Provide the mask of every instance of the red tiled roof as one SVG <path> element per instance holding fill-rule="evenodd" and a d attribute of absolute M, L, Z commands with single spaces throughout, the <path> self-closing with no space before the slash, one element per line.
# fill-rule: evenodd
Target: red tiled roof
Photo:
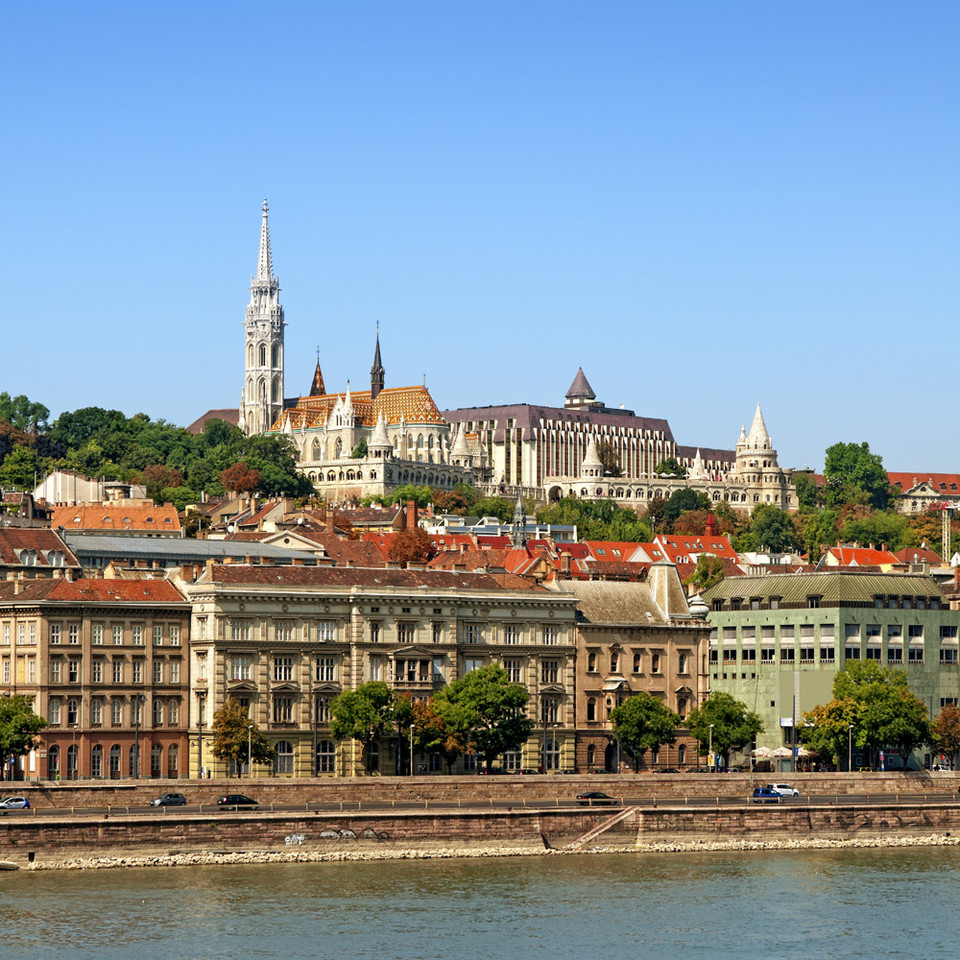
<path fill-rule="evenodd" d="M 45 528 L 0 527 L 0 565 L 22 565 L 20 550 L 36 551 L 36 567 L 50 567 L 48 556 L 50 551 L 58 551 L 63 553 L 64 565 L 72 567 L 79 567 L 79 561 L 54 530 Z"/>
<path fill-rule="evenodd" d="M 205 423 L 209 420 L 221 419 L 227 422 L 234 426 L 238 426 L 239 422 L 239 408 L 220 408 L 218 409 L 210 409 L 199 417 L 186 428 L 187 432 L 194 434 L 199 434 L 203 430 Z"/>
<path fill-rule="evenodd" d="M 960 474 L 940 473 L 920 473 L 898 472 L 894 473 L 888 472 L 887 476 L 891 484 L 899 488 L 903 494 L 915 487 L 925 483 L 930 484 L 936 492 L 951 496 L 960 496 Z"/>
<path fill-rule="evenodd" d="M 903 563 L 918 562 L 925 562 L 936 565 L 941 563 L 941 558 L 939 554 L 932 550 L 919 547 L 907 547 L 895 552 L 894 556 Z"/>
<path fill-rule="evenodd" d="M 841 566 L 853 566 L 857 567 L 891 565 L 899 562 L 897 556 L 889 550 L 880 550 L 864 547 L 833 546 L 826 548 L 824 552 L 829 554 L 838 561 Z"/>
<path fill-rule="evenodd" d="M 10 581 L 0 582 L 0 600 L 21 602 L 34 601 L 116 603 L 167 603 L 186 604 L 187 602 L 171 582 L 164 580 L 149 580 L 81 579 L 73 580 L 44 578 L 20 581 L 20 591 L 16 592 L 17 584 Z"/>
<path fill-rule="evenodd" d="M 371 400 L 370 391 L 350 392 L 357 426 L 374 428 L 382 412 L 387 426 L 398 426 L 402 419 L 406 424 L 422 423 L 445 424 L 444 419 L 425 385 L 404 387 L 386 388 L 380 391 L 375 400 Z M 319 427 L 325 425 L 338 400 L 345 400 L 345 392 L 315 396 L 300 397 L 295 406 L 283 411 L 271 429 L 276 431 L 282 429 L 288 417 L 293 429 Z"/>
<path fill-rule="evenodd" d="M 628 561 L 637 551 L 639 544 L 635 542 L 595 541 L 583 541 L 589 549 L 591 556 L 600 560 L 607 560 Z"/>
<path fill-rule="evenodd" d="M 88 530 L 119 532 L 137 531 L 154 533 L 179 534 L 181 528 L 176 509 L 170 504 L 159 506 L 153 504 L 127 503 L 109 503 L 105 504 L 83 504 L 76 506 L 54 508 L 52 516 L 52 527 L 56 529 L 62 526 L 67 531 Z"/>

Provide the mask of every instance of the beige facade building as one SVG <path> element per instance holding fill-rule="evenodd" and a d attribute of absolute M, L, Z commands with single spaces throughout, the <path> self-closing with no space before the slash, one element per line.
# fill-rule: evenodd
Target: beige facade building
<path fill-rule="evenodd" d="M 176 777 L 185 774 L 188 689 L 187 644 L 190 617 L 188 605 L 170 582 L 159 580 L 75 580 L 64 578 L 0 582 L 0 694 L 24 694 L 32 699 L 35 711 L 48 720 L 41 747 L 18 763 L 15 775 L 30 778 L 70 779 L 140 777 Z"/>
<path fill-rule="evenodd" d="M 705 619 L 691 612 L 675 567 L 668 563 L 654 563 L 644 582 L 563 581 L 562 590 L 577 599 L 576 742 L 576 766 L 580 771 L 634 769 L 634 757 L 618 745 L 614 735 L 609 713 L 631 696 L 645 690 L 683 718 L 701 704 L 708 690 L 707 661 L 710 627 Z M 677 743 L 641 757 L 639 768 L 645 770 L 667 767 L 687 770 L 698 765 L 697 744 L 679 730 Z"/>
<path fill-rule="evenodd" d="M 560 769 L 574 766 L 574 598 L 535 586 L 509 574 L 466 574 L 447 571 L 321 567 L 274 568 L 228 564 L 208 566 L 194 581 L 181 584 L 193 605 L 190 657 L 192 682 L 190 771 L 195 777 L 202 766 L 216 775 L 228 774 L 226 765 L 212 758 L 212 716 L 232 697 L 239 700 L 277 751 L 273 771 L 254 766 L 253 776 L 353 775 L 364 771 L 358 743 L 334 740 L 330 730 L 330 703 L 337 695 L 372 680 L 385 681 L 398 691 L 422 699 L 481 665 L 498 663 L 530 692 L 529 713 L 538 730 L 520 750 L 503 758 L 504 765 L 517 769 L 544 765 Z M 409 755 L 394 735 L 374 745 L 365 759 L 368 770 L 388 774 L 409 769 Z M 415 756 L 417 772 L 446 772 L 441 756 Z M 471 766 L 468 757 L 454 769 Z"/>

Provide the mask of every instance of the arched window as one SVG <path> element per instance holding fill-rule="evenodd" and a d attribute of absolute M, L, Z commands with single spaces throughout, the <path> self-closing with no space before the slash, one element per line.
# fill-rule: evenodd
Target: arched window
<path fill-rule="evenodd" d="M 314 438 L 311 447 L 311 458 L 316 461 L 321 459 L 321 444 L 319 438 Z"/>
<path fill-rule="evenodd" d="M 168 749 L 168 778 L 175 779 L 179 776 L 178 759 L 179 750 L 177 745 L 173 744 Z"/>
<path fill-rule="evenodd" d="M 680 654 L 678 660 L 678 673 L 683 674 L 687 672 L 687 654 Z"/>
<path fill-rule="evenodd" d="M 60 749 L 58 745 L 53 745 L 48 748 L 47 758 L 48 760 L 48 778 L 54 780 L 59 779 L 60 769 Z"/>
<path fill-rule="evenodd" d="M 100 744 L 96 744 L 92 749 L 91 754 L 91 776 L 98 779 L 103 777 L 103 749 Z"/>
<path fill-rule="evenodd" d="M 70 699 L 67 703 L 67 723 L 72 726 L 78 724 L 79 720 L 79 707 L 77 699 Z"/>
<path fill-rule="evenodd" d="M 98 699 L 91 700 L 90 713 L 91 713 L 90 720 L 92 726 L 100 726 L 102 723 L 102 713 L 103 705 L 102 700 Z"/>
<path fill-rule="evenodd" d="M 163 702 L 159 699 L 154 699 L 153 704 L 153 724 L 155 727 L 159 727 L 163 725 Z"/>
<path fill-rule="evenodd" d="M 323 740 L 318 744 L 317 753 L 317 769 L 319 773 L 335 773 L 335 762 L 336 758 L 335 749 L 335 744 L 329 740 Z"/>
<path fill-rule="evenodd" d="M 68 779 L 77 779 L 78 768 L 77 764 L 78 748 L 73 743 L 67 748 L 67 762 L 66 775 Z"/>
<path fill-rule="evenodd" d="M 339 459 L 341 456 L 343 448 L 343 444 L 342 439 L 338 437 L 335 444 L 334 453 L 335 458 Z"/>
<path fill-rule="evenodd" d="M 289 741 L 283 740 L 277 743 L 275 749 L 275 755 L 274 772 L 280 774 L 292 774 L 294 767 L 294 757 L 292 744 Z"/>
<path fill-rule="evenodd" d="M 169 701 L 168 706 L 168 722 L 170 726 L 176 726 L 179 722 L 179 701 L 174 699 Z"/>
<path fill-rule="evenodd" d="M 279 344 L 273 344 L 271 351 L 271 366 L 275 368 L 279 366 Z"/>
<path fill-rule="evenodd" d="M 594 744 L 589 744 L 587 750 L 587 761 L 588 767 L 593 767 L 595 763 L 596 753 L 596 748 Z"/>
<path fill-rule="evenodd" d="M 150 777 L 159 778 L 162 776 L 162 747 L 158 744 L 154 744 L 151 749 Z"/>
<path fill-rule="evenodd" d="M 279 381 L 275 378 L 272 383 L 272 402 L 279 402 Z"/>
<path fill-rule="evenodd" d="M 57 699 L 50 699 L 48 707 L 48 724 L 51 726 L 59 726 L 61 722 L 61 702 Z"/>
<path fill-rule="evenodd" d="M 252 343 L 247 345 L 247 366 L 252 367 L 254 363 L 254 347 Z"/>
<path fill-rule="evenodd" d="M 121 748 L 119 744 L 115 744 L 110 748 L 109 757 L 109 769 L 108 774 L 110 779 L 116 779 L 120 778 L 121 772 Z"/>
<path fill-rule="evenodd" d="M 258 355 L 259 361 L 258 365 L 261 367 L 266 367 L 266 346 L 262 342 L 259 346 L 259 350 Z"/>
<path fill-rule="evenodd" d="M 683 765 L 686 761 L 686 746 L 682 743 L 678 748 L 678 763 Z"/>

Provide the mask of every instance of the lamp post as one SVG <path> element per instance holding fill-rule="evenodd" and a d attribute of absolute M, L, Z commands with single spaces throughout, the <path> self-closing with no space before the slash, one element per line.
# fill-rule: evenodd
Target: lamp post
<path fill-rule="evenodd" d="M 414 726 L 412 723 L 409 727 L 410 762 L 410 776 L 414 776 Z"/>
<path fill-rule="evenodd" d="M 134 762 L 133 779 L 139 779 L 140 763 L 140 749 L 139 745 L 140 717 L 142 706 L 143 698 L 141 694 L 136 694 L 134 698 L 135 708 L 135 735 Z"/>
<path fill-rule="evenodd" d="M 78 759 L 76 747 L 76 742 L 77 724 L 75 722 L 72 728 L 72 747 L 71 752 L 73 761 L 72 768 L 70 772 L 71 776 L 70 778 L 76 780 L 78 777 Z"/>
<path fill-rule="evenodd" d="M 248 754 L 247 758 L 248 770 L 248 775 L 252 780 L 252 737 L 253 723 L 248 723 Z"/>
<path fill-rule="evenodd" d="M 709 763 L 711 772 L 715 772 L 715 766 L 712 749 L 712 737 L 714 726 L 714 724 L 709 724 L 708 737 L 708 751 Z"/>
<path fill-rule="evenodd" d="M 852 731 L 854 727 L 853 723 L 848 725 L 848 772 L 852 772 Z"/>
<path fill-rule="evenodd" d="M 318 742 L 318 706 L 316 696 L 311 694 L 311 704 L 313 711 L 312 738 L 312 768 L 314 777 L 318 776 L 318 762 L 317 758 Z"/>

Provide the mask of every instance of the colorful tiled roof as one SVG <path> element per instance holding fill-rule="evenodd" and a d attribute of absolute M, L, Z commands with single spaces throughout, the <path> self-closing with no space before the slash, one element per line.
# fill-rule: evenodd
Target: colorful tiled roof
<path fill-rule="evenodd" d="M 148 580 L 82 579 L 73 580 L 45 578 L 21 581 L 17 592 L 18 584 L 8 581 L 0 582 L 0 601 L 34 602 L 39 601 L 74 603 L 80 602 L 109 603 L 168 603 L 185 605 L 187 601 L 169 581 L 160 579 Z"/>
<path fill-rule="evenodd" d="M 146 533 L 171 535 L 180 533 L 180 524 L 176 509 L 171 505 L 157 506 L 153 504 L 125 503 L 108 503 L 104 504 L 84 504 L 76 506 L 54 508 L 52 516 L 52 526 L 55 530 L 61 527 L 68 531 L 107 531 L 118 533 L 138 531 Z"/>
<path fill-rule="evenodd" d="M 375 400 L 371 400 L 370 391 L 350 392 L 356 422 L 358 426 L 373 429 L 382 413 L 387 426 L 398 426 L 401 420 L 407 424 L 444 424 L 444 419 L 425 385 L 382 389 Z M 282 429 L 288 417 L 293 429 L 324 427 L 338 400 L 345 401 L 346 393 L 301 397 L 294 406 L 283 412 L 273 426 L 273 431 Z"/>
<path fill-rule="evenodd" d="M 891 484 L 899 488 L 902 494 L 914 488 L 925 484 L 929 485 L 935 493 L 941 493 L 947 496 L 960 496 L 960 474 L 936 473 L 909 473 L 903 472 L 891 473 L 889 471 L 887 475 Z"/>
<path fill-rule="evenodd" d="M 80 566 L 78 560 L 54 530 L 43 528 L 0 527 L 0 565 L 18 566 L 26 563 L 22 551 L 30 551 L 29 566 L 50 567 L 50 551 L 62 554 L 63 564 L 57 563 L 52 565 Z"/>

